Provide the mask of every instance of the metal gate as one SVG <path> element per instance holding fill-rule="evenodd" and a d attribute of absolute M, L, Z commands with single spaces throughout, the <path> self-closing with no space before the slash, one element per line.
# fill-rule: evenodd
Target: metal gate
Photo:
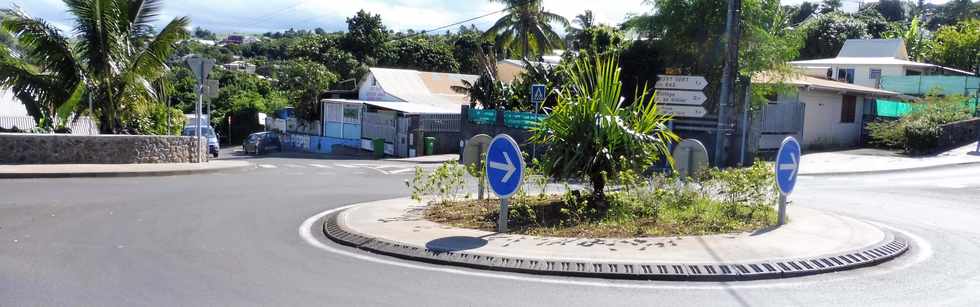
<path fill-rule="evenodd" d="M 797 102 L 781 102 L 777 103 L 770 103 L 763 107 L 762 113 L 762 118 L 761 137 L 759 141 L 759 150 L 774 150 L 779 148 L 783 139 L 788 136 L 792 136 L 802 143 L 804 143 L 804 132 L 805 104 Z"/>
<path fill-rule="evenodd" d="M 396 115 L 394 112 L 365 112 L 363 115 L 362 126 L 362 138 L 369 139 L 381 138 L 390 143 L 396 143 L 396 125 L 395 127 Z"/>

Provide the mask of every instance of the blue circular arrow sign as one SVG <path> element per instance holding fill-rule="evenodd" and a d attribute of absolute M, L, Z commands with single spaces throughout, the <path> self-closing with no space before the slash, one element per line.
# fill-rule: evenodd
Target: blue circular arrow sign
<path fill-rule="evenodd" d="M 792 137 L 786 137 L 783 141 L 777 154 L 775 168 L 775 172 L 777 185 L 781 193 L 787 195 L 791 193 L 795 186 L 798 173 L 801 154 L 801 149 L 800 145 L 796 139 Z"/>
<path fill-rule="evenodd" d="M 525 165 L 523 159 L 520 148 L 514 139 L 508 135 L 504 134 L 500 134 L 493 138 L 489 146 L 486 157 L 486 169 L 485 167 L 486 178 L 491 190 L 501 198 L 507 198 L 516 192 L 520 186 L 523 180 L 524 170 Z"/>

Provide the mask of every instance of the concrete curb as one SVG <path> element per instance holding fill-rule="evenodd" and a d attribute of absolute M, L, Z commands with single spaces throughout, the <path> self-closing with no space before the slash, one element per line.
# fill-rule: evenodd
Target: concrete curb
<path fill-rule="evenodd" d="M 980 165 L 980 161 L 973 161 L 969 162 L 964 162 L 945 164 L 909 168 L 885 170 L 865 171 L 839 172 L 801 173 L 797 174 L 800 176 L 811 176 L 815 177 L 826 176 L 864 175 L 870 175 L 891 174 L 913 172 L 920 171 L 935 170 L 965 166 Z"/>
<path fill-rule="evenodd" d="M 813 257 L 786 259 L 776 259 L 747 263 L 643 263 L 607 261 L 601 262 L 562 261 L 551 259 L 538 259 L 531 257 L 488 255 L 463 251 L 452 251 L 432 250 L 423 246 L 416 246 L 388 240 L 370 237 L 349 231 L 337 222 L 340 211 L 324 217 L 323 231 L 326 236 L 337 243 L 376 253 L 407 259 L 440 264 L 454 265 L 482 269 L 548 275 L 626 279 L 684 281 L 735 281 L 788 278 L 868 267 L 890 260 L 903 254 L 909 249 L 909 241 L 885 230 L 886 237 L 876 244 L 863 248 Z"/>
<path fill-rule="evenodd" d="M 63 178 L 101 178 L 124 177 L 148 177 L 171 176 L 215 173 L 235 170 L 255 168 L 255 164 L 249 163 L 248 164 L 210 168 L 196 169 L 166 170 L 142 171 L 121 171 L 99 172 L 64 172 L 60 173 L 48 172 L 42 172 L 4 173 L 0 173 L 0 179 L 40 179 Z"/>

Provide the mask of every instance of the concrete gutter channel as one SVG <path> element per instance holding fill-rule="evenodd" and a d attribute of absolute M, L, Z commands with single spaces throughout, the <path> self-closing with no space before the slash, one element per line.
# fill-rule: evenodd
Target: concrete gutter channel
<path fill-rule="evenodd" d="M 137 166 L 130 169 L 100 170 L 85 170 L 71 169 L 70 165 L 66 167 L 64 171 L 17 171 L 9 172 L 0 170 L 0 179 L 39 179 L 62 178 L 99 178 L 122 177 L 145 177 L 172 176 L 215 173 L 229 171 L 246 169 L 255 167 L 255 165 L 247 162 L 236 162 L 234 163 L 224 163 L 228 165 L 209 165 L 205 167 L 196 168 L 161 169 L 145 170 L 140 170 Z"/>
<path fill-rule="evenodd" d="M 324 216 L 322 229 L 326 236 L 337 243 L 380 254 L 432 263 L 453 265 L 481 269 L 549 275 L 622 279 L 680 281 L 738 281 L 789 278 L 872 266 L 895 258 L 906 252 L 910 247 L 907 239 L 883 230 L 884 236 L 879 242 L 858 248 L 812 257 L 795 257 L 725 263 L 721 262 L 646 262 L 633 260 L 627 261 L 585 261 L 586 259 L 562 259 L 553 257 L 547 258 L 513 254 L 503 255 L 451 249 L 447 250 L 436 247 L 401 242 L 360 233 L 347 227 L 337 220 L 346 210 Z"/>

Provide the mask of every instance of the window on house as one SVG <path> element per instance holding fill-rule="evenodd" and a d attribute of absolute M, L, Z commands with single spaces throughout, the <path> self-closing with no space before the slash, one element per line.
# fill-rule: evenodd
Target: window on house
<path fill-rule="evenodd" d="M 869 71 L 869 79 L 872 79 L 877 80 L 881 78 L 881 73 L 882 73 L 881 69 L 873 68 L 872 67 Z"/>
<path fill-rule="evenodd" d="M 841 115 L 841 123 L 855 123 L 856 107 L 856 97 L 849 95 L 844 95 L 842 100 Z"/>
<path fill-rule="evenodd" d="M 840 81 L 849 83 L 853 83 L 854 81 L 855 69 L 850 69 L 840 68 L 842 69 L 838 69 L 838 73 L 837 78 Z"/>
<path fill-rule="evenodd" d="M 355 124 L 360 122 L 360 105 L 345 105 L 343 111 L 343 117 L 345 123 L 355 123 Z"/>

